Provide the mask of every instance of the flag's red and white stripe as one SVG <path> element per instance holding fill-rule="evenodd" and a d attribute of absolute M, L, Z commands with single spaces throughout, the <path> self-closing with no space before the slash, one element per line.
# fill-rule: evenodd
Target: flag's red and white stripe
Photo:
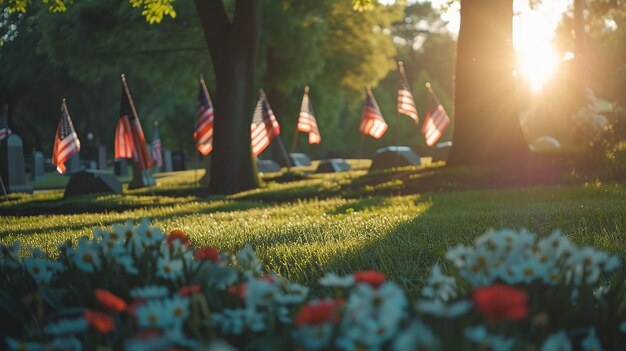
<path fill-rule="evenodd" d="M 253 120 L 251 126 L 251 138 L 253 155 L 256 157 L 268 147 L 272 139 L 273 139 L 280 134 L 280 127 L 263 93 L 259 100 L 255 109 Z"/>
<path fill-rule="evenodd" d="M 367 89 L 366 94 L 366 99 L 362 110 L 361 121 L 359 129 L 361 133 L 371 136 L 379 140 L 385 133 L 388 128 L 387 124 L 383 118 L 379 108 L 370 89 Z"/>
<path fill-rule="evenodd" d="M 152 168 L 152 159 L 147 147 L 144 134 L 138 117 L 132 104 L 129 91 L 123 76 L 122 78 L 122 91 L 120 107 L 120 118 L 116 127 L 115 150 L 115 158 L 132 158 L 140 170 L 143 170 Z"/>
<path fill-rule="evenodd" d="M 442 106 L 434 95 L 434 92 L 431 91 L 429 97 L 429 109 L 426 115 L 424 123 L 421 129 L 421 131 L 424 135 L 426 143 L 429 147 L 433 146 L 440 138 L 450 123 L 450 119 Z"/>
<path fill-rule="evenodd" d="M 214 111 L 209 94 L 203 79 L 200 79 L 200 89 L 198 101 L 198 107 L 196 115 L 196 119 L 193 136 L 198 150 L 204 156 L 208 155 L 212 150 L 213 125 L 214 121 Z"/>
<path fill-rule="evenodd" d="M 321 137 L 313 112 L 312 106 L 309 99 L 308 94 L 308 86 L 304 94 L 301 106 L 301 110 L 299 116 L 297 126 L 297 130 L 300 132 L 309 134 L 309 144 L 319 144 L 321 141 Z"/>
<path fill-rule="evenodd" d="M 57 166 L 56 168 L 59 173 L 63 174 L 66 170 L 64 163 L 73 155 L 80 150 L 80 142 L 75 131 L 66 106 L 65 101 L 63 101 L 61 108 L 61 119 L 58 125 L 55 137 L 55 140 L 53 148 L 52 161 L 51 159 L 52 164 Z"/>

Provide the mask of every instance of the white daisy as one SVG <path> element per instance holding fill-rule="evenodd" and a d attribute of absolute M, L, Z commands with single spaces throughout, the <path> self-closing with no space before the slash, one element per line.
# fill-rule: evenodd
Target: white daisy
<path fill-rule="evenodd" d="M 183 273 L 183 264 L 182 260 L 178 259 L 172 259 L 174 260 L 167 259 L 160 257 L 157 262 L 157 276 L 169 280 L 174 280 L 180 277 L 182 277 Z"/>
<path fill-rule="evenodd" d="M 130 292 L 131 297 L 135 298 L 135 299 L 139 298 L 149 300 L 154 299 L 158 299 L 166 297 L 170 293 L 167 287 L 155 285 L 150 285 L 146 286 L 132 289 Z"/>

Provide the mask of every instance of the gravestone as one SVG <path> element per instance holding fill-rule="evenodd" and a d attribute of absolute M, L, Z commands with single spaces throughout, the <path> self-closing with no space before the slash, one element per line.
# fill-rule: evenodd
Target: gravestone
<path fill-rule="evenodd" d="M 45 180 L 44 171 L 44 157 L 42 152 L 38 151 L 34 151 L 32 155 L 31 163 L 32 161 L 31 170 L 31 180 L 36 182 Z"/>
<path fill-rule="evenodd" d="M 370 168 L 370 170 L 382 169 L 407 166 L 411 165 L 416 166 L 420 166 L 420 158 L 418 154 L 413 151 L 410 147 L 404 146 L 389 146 L 387 147 L 378 149 L 373 159 Z"/>
<path fill-rule="evenodd" d="M 163 164 L 162 171 L 165 172 L 172 172 L 173 170 L 172 158 L 172 154 L 171 150 L 167 149 L 163 149 Z"/>
<path fill-rule="evenodd" d="M 321 160 L 315 172 L 316 173 L 330 173 L 347 171 L 351 169 L 350 165 L 343 159 L 335 158 L 329 159 Z"/>
<path fill-rule="evenodd" d="M 106 145 L 98 145 L 97 154 L 97 169 L 102 170 L 106 169 L 107 165 Z"/>
<path fill-rule="evenodd" d="M 114 173 L 116 176 L 125 177 L 128 175 L 128 164 L 126 159 L 115 159 L 114 162 Z"/>
<path fill-rule="evenodd" d="M 80 152 L 75 152 L 66 162 L 66 173 L 64 174 L 68 175 L 68 176 L 81 171 L 85 169 L 81 164 L 79 153 Z"/>
<path fill-rule="evenodd" d="M 447 160 L 449 152 L 452 146 L 452 141 L 445 141 L 447 142 L 442 142 L 435 145 L 435 149 L 432 156 L 432 161 L 434 162 Z"/>
<path fill-rule="evenodd" d="M 263 173 L 274 172 L 278 172 L 281 170 L 281 166 L 276 162 L 272 160 L 261 160 L 257 159 L 257 166 L 258 172 Z"/>
<path fill-rule="evenodd" d="M 185 170 L 185 160 L 184 153 L 179 151 L 174 151 L 176 152 L 172 152 L 172 170 L 175 171 L 180 171 Z"/>
<path fill-rule="evenodd" d="M 66 186 L 64 194 L 64 198 L 87 194 L 107 193 L 122 194 L 122 185 L 112 173 L 98 170 L 84 170 L 73 174 L 72 174 Z"/>
<path fill-rule="evenodd" d="M 8 178 L 5 185 L 8 193 L 32 193 L 33 191 L 32 187 L 26 184 L 25 167 L 24 161 L 23 146 L 21 138 L 15 134 L 11 134 L 7 140 L 7 152 L 8 174 Z"/>

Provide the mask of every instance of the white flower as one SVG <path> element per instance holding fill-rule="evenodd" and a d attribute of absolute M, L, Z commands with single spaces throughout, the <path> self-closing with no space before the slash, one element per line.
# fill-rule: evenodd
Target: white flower
<path fill-rule="evenodd" d="M 53 339 L 49 345 L 52 349 L 56 350 L 73 351 L 82 351 L 82 344 L 78 338 L 72 337 L 63 337 L 61 338 L 57 338 Z"/>
<path fill-rule="evenodd" d="M 231 334 L 240 335 L 243 331 L 245 324 L 244 315 L 244 311 L 240 309 L 225 309 L 218 313 L 213 313 L 211 316 L 213 324 L 217 325 L 224 333 Z"/>
<path fill-rule="evenodd" d="M 432 301 L 424 300 L 418 302 L 416 307 L 420 312 L 442 318 L 455 318 L 466 313 L 472 309 L 473 305 L 471 302 L 464 300 L 458 301 L 453 303 L 449 305 L 444 303 L 440 301 Z"/>
<path fill-rule="evenodd" d="M 398 332 L 400 322 L 404 319 L 408 302 L 402 290 L 395 283 L 387 282 L 376 289 L 366 284 L 359 284 L 353 289 L 347 302 L 344 317 L 342 321 L 342 334 L 347 337 L 369 347 L 378 347 Z"/>
<path fill-rule="evenodd" d="M 537 245 L 541 254 L 547 259 L 556 261 L 562 258 L 565 253 L 569 253 L 573 246 L 571 242 L 568 237 L 564 235 L 559 231 L 555 231 L 548 236 L 539 240 Z"/>
<path fill-rule="evenodd" d="M 160 244 L 165 237 L 165 235 L 160 228 L 150 226 L 149 220 L 143 219 L 139 226 L 133 228 L 132 238 L 137 248 L 145 249 L 152 246 L 156 246 Z"/>
<path fill-rule="evenodd" d="M 415 320 L 409 327 L 398 334 L 394 339 L 392 348 L 394 351 L 415 350 L 434 350 L 438 349 L 438 342 L 430 328 L 419 320 Z"/>
<path fill-rule="evenodd" d="M 585 339 L 583 339 L 581 345 L 584 351 L 602 351 L 605 349 L 603 349 L 599 339 L 598 339 L 596 335 L 595 328 L 589 328 L 589 333 Z"/>
<path fill-rule="evenodd" d="M 164 301 L 164 306 L 169 314 L 173 324 L 178 325 L 182 325 L 186 318 L 189 316 L 190 312 L 189 310 L 190 302 L 189 298 L 183 297 L 179 295 L 176 295 L 170 299 Z"/>
<path fill-rule="evenodd" d="M 206 348 L 206 351 L 236 351 L 238 350 L 226 342 L 222 340 L 214 340 L 216 341 L 212 341 L 210 345 Z"/>
<path fill-rule="evenodd" d="M 439 264 L 435 264 L 432 268 L 431 274 L 427 281 L 426 286 L 421 291 L 422 295 L 430 299 L 434 299 L 444 301 L 448 301 L 456 296 L 456 280 L 452 277 L 447 276 L 442 273 Z"/>
<path fill-rule="evenodd" d="M 84 237 L 79 240 L 77 247 L 73 250 L 68 248 L 68 255 L 73 261 L 77 267 L 79 269 L 86 272 L 94 272 L 95 269 L 100 269 L 101 261 L 98 250 L 98 246 Z"/>
<path fill-rule="evenodd" d="M 123 267 L 126 273 L 133 275 L 139 274 L 139 270 L 134 264 L 134 260 L 132 256 L 126 252 L 125 248 L 120 246 L 116 246 L 111 252 L 111 257 L 114 262 Z"/>
<path fill-rule="evenodd" d="M 259 306 L 269 306 L 274 304 L 276 299 L 280 292 L 279 286 L 272 281 L 264 279 L 253 279 L 248 282 L 245 297 L 245 303 L 248 308 L 254 309 Z"/>
<path fill-rule="evenodd" d="M 50 324 L 44 327 L 44 333 L 52 335 L 57 335 L 72 334 L 81 333 L 87 330 L 88 326 L 85 318 L 81 316 L 77 318 L 71 319 L 62 319 L 56 322 L 57 323 Z"/>
<path fill-rule="evenodd" d="M 469 340 L 475 343 L 480 344 L 486 343 L 489 337 L 489 334 L 485 326 L 479 325 L 480 326 L 469 327 L 465 328 L 463 332 L 464 336 Z"/>
<path fill-rule="evenodd" d="M 135 314 L 139 327 L 146 328 L 163 328 L 173 324 L 171 311 L 166 308 L 166 305 L 163 300 L 150 300 L 147 302 L 142 304 L 135 309 Z"/>
<path fill-rule="evenodd" d="M 175 259 L 171 260 L 160 257 L 157 262 L 157 276 L 166 279 L 170 280 L 174 280 L 180 277 L 182 277 L 183 273 L 183 262 L 179 259 Z"/>
<path fill-rule="evenodd" d="M 315 326 L 301 326 L 294 334 L 294 338 L 300 342 L 306 350 L 314 350 L 327 349 L 333 333 L 334 328 L 332 324 L 326 323 L 321 325 Z"/>
<path fill-rule="evenodd" d="M 557 333 L 549 335 L 542 345 L 540 351 L 572 351 L 573 347 L 571 342 L 568 337 L 566 331 L 562 330 Z"/>
<path fill-rule="evenodd" d="M 352 275 L 341 277 L 336 274 L 331 272 L 332 273 L 327 273 L 321 278 L 319 280 L 320 285 L 328 287 L 335 287 L 346 288 L 352 286 L 354 283 L 354 279 Z"/>
<path fill-rule="evenodd" d="M 462 245 L 458 245 L 448 249 L 445 255 L 445 258 L 452 262 L 457 268 L 461 268 L 465 266 L 469 254 L 471 250 L 469 247 Z"/>
<path fill-rule="evenodd" d="M 532 281 L 539 280 L 548 282 L 550 278 L 548 271 L 545 265 L 541 264 L 538 258 L 534 256 L 531 256 L 515 265 L 512 268 L 513 272 L 515 273 L 513 281 L 509 280 L 504 281 L 510 284 L 523 283 L 531 283 Z"/>
<path fill-rule="evenodd" d="M 484 326 L 477 326 L 473 327 L 468 327 L 464 329 L 464 335 L 466 338 L 474 343 L 485 346 L 488 346 L 488 349 L 492 350 L 505 351 L 512 350 L 515 340 L 511 338 L 506 338 L 502 336 L 489 334 Z"/>
<path fill-rule="evenodd" d="M 5 338 L 6 343 L 10 350 L 15 351 L 35 351 L 46 350 L 47 346 L 41 343 L 35 342 L 19 341 L 9 337 Z"/>
<path fill-rule="evenodd" d="M 57 272 L 62 270 L 65 268 L 62 264 L 47 259 L 30 257 L 24 259 L 23 263 L 26 270 L 37 283 L 38 284 L 48 284 L 52 279 Z"/>
<path fill-rule="evenodd" d="M 303 302 L 306 298 L 309 292 L 309 288 L 305 286 L 295 283 L 287 283 L 285 289 L 282 293 L 277 295 L 275 299 L 277 303 L 285 305 L 288 304 L 299 304 Z"/>
<path fill-rule="evenodd" d="M 130 292 L 131 297 L 136 298 L 147 299 L 145 300 L 164 298 L 170 293 L 167 287 L 155 285 L 150 285 L 146 286 L 132 289 Z"/>
<path fill-rule="evenodd" d="M 106 253 L 110 252 L 110 251 L 119 246 L 123 245 L 124 241 L 124 235 L 115 230 L 109 231 L 104 230 L 101 228 L 96 228 L 93 233 L 94 239 L 99 239 L 103 250 Z"/>
<path fill-rule="evenodd" d="M 245 247 L 238 252 L 235 255 L 238 268 L 243 272 L 246 278 L 252 278 L 256 276 L 260 276 L 263 272 L 263 267 L 257 256 L 250 245 L 246 245 Z"/>

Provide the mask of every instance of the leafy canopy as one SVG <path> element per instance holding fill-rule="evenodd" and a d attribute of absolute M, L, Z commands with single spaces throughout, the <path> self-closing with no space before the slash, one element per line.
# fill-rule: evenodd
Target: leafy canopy
<path fill-rule="evenodd" d="M 164 16 L 176 17 L 176 12 L 172 4 L 176 0 L 128 0 L 133 7 L 142 7 L 142 14 L 150 24 L 159 23 L 163 20 Z M 25 13 L 28 5 L 33 1 L 31 0 L 0 0 L 0 5 L 7 5 L 7 10 L 11 13 L 17 12 L 21 13 Z M 48 5 L 48 10 L 53 13 L 64 12 L 67 10 L 66 4 L 72 4 L 75 0 L 42 0 L 43 3 Z"/>

